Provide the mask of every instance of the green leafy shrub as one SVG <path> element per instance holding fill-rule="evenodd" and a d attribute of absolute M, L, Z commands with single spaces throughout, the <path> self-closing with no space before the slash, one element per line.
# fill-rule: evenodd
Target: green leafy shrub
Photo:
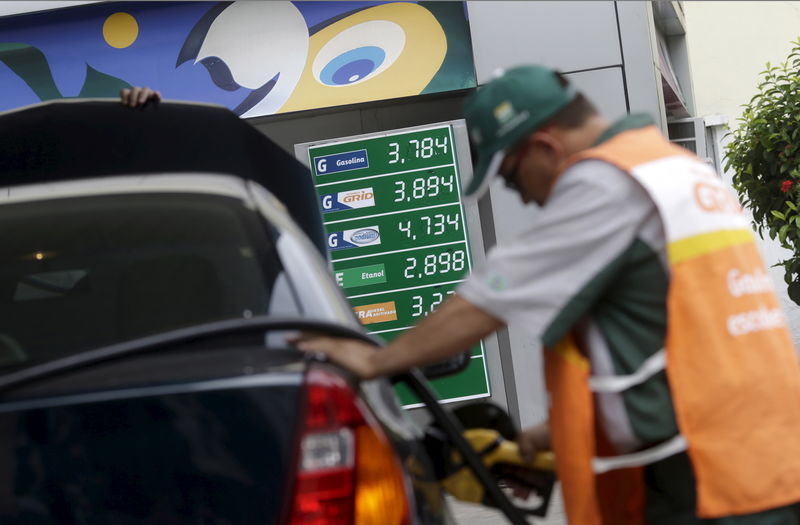
<path fill-rule="evenodd" d="M 725 148 L 726 170 L 733 170 L 733 184 L 743 205 L 752 211 L 754 225 L 763 239 L 765 230 L 773 240 L 777 238 L 781 245 L 793 252 L 792 256 L 777 264 L 784 267 L 789 297 L 800 305 L 800 212 L 798 208 L 800 193 L 800 87 L 800 39 L 792 43 L 794 47 L 786 62 L 775 67 L 767 63 L 766 70 L 762 71 L 757 93 L 744 107 L 738 128 L 730 132 L 731 140 Z"/>

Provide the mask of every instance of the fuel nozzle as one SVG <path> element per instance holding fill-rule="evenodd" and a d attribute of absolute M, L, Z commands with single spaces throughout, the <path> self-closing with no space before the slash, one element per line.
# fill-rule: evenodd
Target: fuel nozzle
<path fill-rule="evenodd" d="M 452 412 L 465 428 L 464 436 L 501 487 L 511 489 L 514 493 L 537 494 L 540 504 L 535 507 L 518 507 L 520 511 L 537 516 L 546 515 L 555 481 L 555 456 L 549 451 L 537 453 L 531 461 L 524 460 L 515 441 L 516 431 L 508 415 L 501 408 L 489 403 L 479 403 L 458 408 Z M 436 475 L 444 489 L 460 501 L 490 505 L 485 490 L 472 471 L 464 462 L 461 454 L 447 440 L 444 434 L 434 426 L 429 428 L 425 440 L 429 455 L 433 458 Z"/>

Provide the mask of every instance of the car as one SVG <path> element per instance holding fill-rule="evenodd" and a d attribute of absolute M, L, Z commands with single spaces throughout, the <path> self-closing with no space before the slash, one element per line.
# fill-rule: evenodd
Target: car
<path fill-rule="evenodd" d="M 369 340 L 328 269 L 317 202 L 305 168 L 268 139 L 222 107 L 166 102 L 133 109 L 108 101 L 54 101 L 0 115 L 0 225 L 3 234 L 0 285 L 0 522 L 26 524 L 158 523 L 237 524 L 440 524 L 453 522 L 426 445 L 426 432 L 400 407 L 389 380 L 358 381 L 336 365 L 299 352 L 286 343 L 288 333 L 307 331 Z M 437 405 L 437 416 L 451 434 L 459 431 Z M 425 394 L 424 380 L 417 371 L 407 379 Z"/>

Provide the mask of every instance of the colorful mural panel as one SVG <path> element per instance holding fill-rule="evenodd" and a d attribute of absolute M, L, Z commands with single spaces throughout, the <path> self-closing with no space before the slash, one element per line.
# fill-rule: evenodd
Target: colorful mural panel
<path fill-rule="evenodd" d="M 136 85 L 160 89 L 164 98 L 222 104 L 241 116 L 248 117 L 334 106 L 474 87 L 476 82 L 466 8 L 463 2 L 239 2 L 111 2 L 0 19 L 0 111 L 53 99 L 81 97 L 116 97 L 121 88 Z"/>

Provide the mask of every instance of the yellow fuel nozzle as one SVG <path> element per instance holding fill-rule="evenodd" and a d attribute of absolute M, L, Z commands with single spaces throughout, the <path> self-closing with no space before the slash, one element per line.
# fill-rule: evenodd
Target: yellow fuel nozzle
<path fill-rule="evenodd" d="M 522 457 L 516 442 L 508 440 L 502 438 L 497 431 L 490 429 L 474 428 L 465 430 L 464 436 L 476 451 L 486 450 L 499 440 L 499 444 L 494 448 L 488 451 L 482 456 L 485 464 L 490 467 L 498 463 L 505 463 L 542 471 L 555 471 L 555 455 L 550 451 L 538 452 L 530 462 L 526 462 Z"/>
<path fill-rule="evenodd" d="M 504 465 L 546 473 L 547 482 L 551 485 L 554 479 L 555 457 L 553 453 L 548 451 L 537 453 L 532 461 L 525 461 L 522 457 L 516 442 L 504 439 L 496 430 L 481 428 L 466 429 L 463 436 L 479 454 L 484 464 L 489 469 L 494 471 L 501 470 Z M 460 500 L 473 503 L 485 503 L 484 498 L 485 491 L 469 467 L 463 464 L 463 459 L 457 451 L 452 451 L 450 461 L 452 465 L 461 465 L 454 472 L 441 481 L 442 485 L 450 494 Z"/>

